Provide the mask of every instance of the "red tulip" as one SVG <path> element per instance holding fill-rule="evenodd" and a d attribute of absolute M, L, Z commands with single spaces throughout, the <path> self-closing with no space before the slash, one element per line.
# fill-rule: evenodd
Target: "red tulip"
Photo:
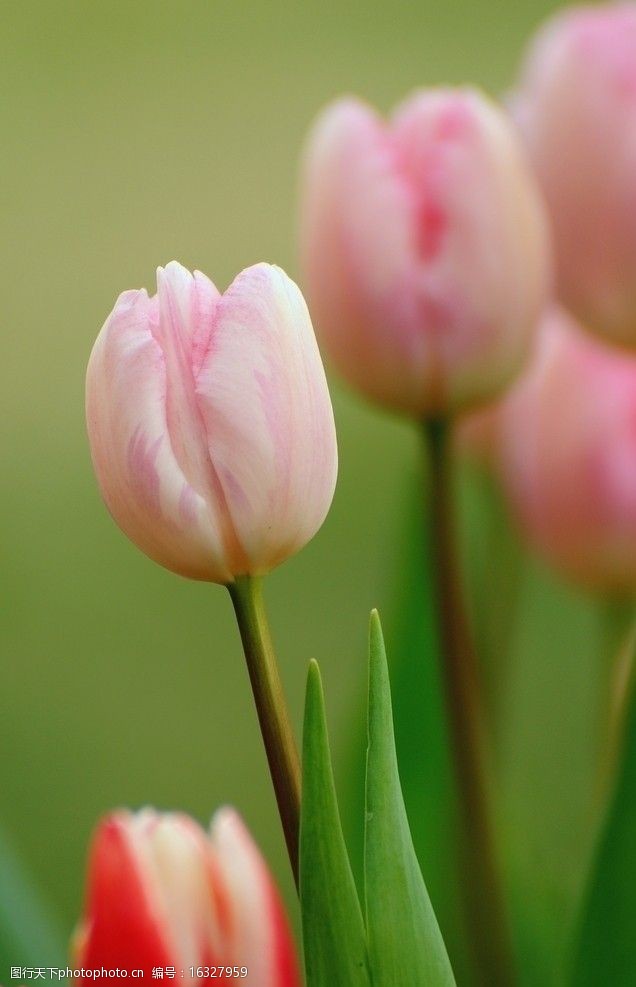
<path fill-rule="evenodd" d="M 281 901 L 265 862 L 236 812 L 226 808 L 215 814 L 209 837 L 196 822 L 181 814 L 163 814 L 147 809 L 135 814 L 122 810 L 107 817 L 97 829 L 90 856 L 86 912 L 75 939 L 76 968 L 81 969 L 80 984 L 94 983 L 96 970 L 111 984 L 127 984 L 140 979 L 147 984 L 170 978 L 181 984 L 244 983 L 253 987 L 297 987 L 301 984 L 293 943 Z"/>

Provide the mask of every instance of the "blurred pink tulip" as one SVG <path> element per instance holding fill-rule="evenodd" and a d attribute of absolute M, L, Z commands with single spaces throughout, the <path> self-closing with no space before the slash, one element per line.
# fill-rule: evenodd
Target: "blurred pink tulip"
<path fill-rule="evenodd" d="M 549 250 L 542 204 L 514 133 L 502 114 L 483 96 L 471 90 L 419 92 L 397 109 L 387 124 L 370 107 L 354 98 L 342 99 L 326 109 L 313 129 L 305 152 L 301 208 L 301 250 L 316 326 L 331 357 L 342 374 L 369 397 L 393 409 L 419 416 L 452 411 L 491 398 L 503 388 L 522 366 L 536 322 L 545 303 L 549 280 Z"/>
<path fill-rule="evenodd" d="M 176 982 L 192 987 L 211 983 L 244 983 L 253 987 L 300 987 L 301 982 L 291 936 L 280 900 L 263 859 L 237 814 L 224 808 L 214 817 L 209 838 L 190 817 L 144 810 L 136 814 L 119 811 L 104 819 L 95 835 L 90 858 L 85 918 L 74 936 L 75 968 L 90 971 L 101 969 L 126 971 L 118 978 L 109 975 L 108 982 L 119 985 L 130 981 L 133 970 L 142 970 L 144 982 L 152 981 L 152 972 L 157 966 Z M 216 975 L 204 968 L 247 968 L 247 975 Z M 94 983 L 89 972 L 78 980 L 83 984 Z"/>
<path fill-rule="evenodd" d="M 497 458 L 504 486 L 513 508 L 530 541 L 552 562 L 573 578 L 595 589 L 618 592 L 636 589 L 636 358 L 604 345 L 579 328 L 565 312 L 555 309 L 544 322 L 534 363 L 500 406 L 496 428 Z"/>
<path fill-rule="evenodd" d="M 279 268 L 261 263 L 242 272 L 222 296 L 208 278 L 173 262 L 157 273 L 158 294 L 150 298 L 144 290 L 123 292 L 99 335 L 89 361 L 86 392 L 87 424 L 94 466 L 105 502 L 121 529 L 149 556 L 169 569 L 193 578 L 228 584 L 236 575 L 265 573 L 302 547 L 321 526 L 332 500 L 337 470 L 337 452 L 333 414 L 325 376 L 307 308 L 299 288 Z"/>
<path fill-rule="evenodd" d="M 512 107 L 525 139 L 549 208 L 554 236 L 558 286 L 561 301 L 589 328 L 611 339 L 636 348 L 636 4 L 625 3 L 569 9 L 557 15 L 541 30 L 531 46 Z"/>

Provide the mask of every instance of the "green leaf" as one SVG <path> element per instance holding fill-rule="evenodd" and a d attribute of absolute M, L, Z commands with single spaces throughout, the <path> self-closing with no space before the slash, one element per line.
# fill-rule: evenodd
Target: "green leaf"
<path fill-rule="evenodd" d="M 67 966 L 67 952 L 62 935 L 33 881 L 4 834 L 0 830 L 0 983 L 9 983 L 11 966 Z"/>
<path fill-rule="evenodd" d="M 416 857 L 406 814 L 398 773 L 387 662 L 379 617 L 374 610 L 371 618 L 369 664 L 368 751 L 367 756 L 365 847 L 365 888 L 366 920 L 370 962 L 373 982 L 386 987 L 447 987 L 455 983 L 447 953 Z"/>
<path fill-rule="evenodd" d="M 428 528 L 423 523 L 421 483 L 412 479 L 404 492 L 399 535 L 391 534 L 386 546 L 387 569 L 393 572 L 388 609 L 391 615 L 387 641 L 389 647 L 395 736 L 401 782 L 413 840 L 423 874 L 459 983 L 473 985 L 470 966 L 472 957 L 467 943 L 458 877 L 460 868 L 457 856 L 455 785 L 444 712 L 433 595 L 433 577 Z M 364 819 L 364 788 L 367 722 L 365 697 L 361 697 L 355 716 L 349 721 L 340 802 L 353 869 L 362 887 L 363 826 L 357 824 Z"/>
<path fill-rule="evenodd" d="M 308 675 L 303 736 L 303 784 L 300 832 L 300 889 L 306 974 L 308 987 L 369 987 L 366 940 L 362 914 L 342 831 L 332 770 L 320 674 L 317 662 L 311 662 Z"/>
<path fill-rule="evenodd" d="M 615 790 L 599 842 L 585 899 L 571 983 L 577 987 L 603 987 L 607 984 L 632 984 L 636 975 L 636 697 L 632 684 L 625 727 L 623 756 Z"/>

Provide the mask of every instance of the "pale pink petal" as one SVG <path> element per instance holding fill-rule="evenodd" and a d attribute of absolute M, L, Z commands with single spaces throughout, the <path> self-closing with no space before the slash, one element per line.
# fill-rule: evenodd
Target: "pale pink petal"
<path fill-rule="evenodd" d="M 324 110 L 312 131 L 304 155 L 302 181 L 301 250 L 311 306 L 320 335 L 337 368 L 350 380 L 379 401 L 413 403 L 412 389 L 421 390 L 418 370 L 404 374 L 405 365 L 416 359 L 414 351 L 427 346 L 425 337 L 414 338 L 400 312 L 404 297 L 395 286 L 403 283 L 410 259 L 410 194 L 404 183 L 396 180 L 394 155 L 382 121 L 369 106 L 353 98 L 340 100 Z"/>
<path fill-rule="evenodd" d="M 438 363 L 426 387 L 439 390 L 441 407 L 479 401 L 500 391 L 526 360 L 537 323 L 546 301 L 549 277 L 546 222 L 533 180 L 513 133 L 500 111 L 479 93 L 471 89 L 419 92 L 396 110 L 391 132 L 403 175 L 410 188 L 413 244 L 409 286 L 403 290 L 412 305 L 411 321 L 432 338 L 428 357 Z"/>
<path fill-rule="evenodd" d="M 225 562 L 220 522 L 213 502 L 205 499 L 207 492 L 194 486 L 200 478 L 195 469 L 187 476 L 183 468 L 190 466 L 180 446 L 181 463 L 172 444 L 177 429 L 169 429 L 166 411 L 166 360 L 157 339 L 160 325 L 158 306 L 143 290 L 123 293 L 102 329 L 93 349 L 87 370 L 86 399 L 87 424 L 94 466 L 105 502 L 120 527 L 147 555 L 168 568 L 190 577 L 223 581 L 231 577 Z"/>
<path fill-rule="evenodd" d="M 301 257 L 308 284 L 310 304 L 322 332 L 329 334 L 330 346 L 337 352 L 340 325 L 344 313 L 346 324 L 353 326 L 352 335 L 363 330 L 363 314 L 359 309 L 356 295 L 350 290 L 351 268 L 351 255 L 346 243 L 346 230 L 341 215 L 349 158 L 359 143 L 369 146 L 375 142 L 380 126 L 375 114 L 365 104 L 353 99 L 341 99 L 324 110 L 313 127 L 303 155 L 300 238 Z M 340 357 L 348 359 L 346 347 Z"/>
<path fill-rule="evenodd" d="M 157 272 L 159 311 L 160 315 L 156 333 L 166 364 L 166 414 L 172 447 L 184 473 L 192 487 L 210 501 L 216 496 L 216 485 L 208 454 L 204 429 L 195 394 L 195 339 L 197 344 L 197 365 L 208 348 L 215 310 L 220 296 L 212 282 L 200 275 L 198 279 L 175 261 L 164 268 L 159 268 Z"/>
<path fill-rule="evenodd" d="M 262 263 L 241 273 L 218 302 L 209 347 L 197 379 L 197 396 L 207 435 L 208 450 L 243 557 L 233 559 L 233 572 L 264 573 L 305 544 L 322 524 L 333 495 L 338 462 L 333 417 L 325 376 L 306 305 L 296 285 L 279 269 Z"/>

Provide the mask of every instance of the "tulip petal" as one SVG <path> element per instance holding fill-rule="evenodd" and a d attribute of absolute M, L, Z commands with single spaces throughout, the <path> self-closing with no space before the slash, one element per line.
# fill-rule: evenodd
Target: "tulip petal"
<path fill-rule="evenodd" d="M 92 847 L 88 878 L 90 893 L 86 911 L 86 919 L 78 938 L 77 966 L 92 970 L 106 965 L 110 968 L 118 967 L 130 974 L 133 969 L 143 969 L 147 978 L 153 966 L 167 966 L 174 962 L 160 922 L 160 918 L 153 906 L 151 895 L 141 861 L 131 841 L 127 823 L 129 814 L 121 813 L 109 817 L 98 829 Z M 118 985 L 126 982 L 123 978 L 113 981 Z M 88 977 L 83 983 L 93 983 Z"/>
<path fill-rule="evenodd" d="M 415 94 L 395 111 L 390 131 L 412 198 L 411 211 L 413 244 L 410 283 L 403 294 L 411 300 L 413 324 L 422 326 L 433 337 L 428 357 L 436 362 L 437 379 L 429 374 L 429 390 L 437 391 L 441 402 L 461 400 L 467 392 L 476 398 L 496 392 L 519 369 L 527 356 L 533 330 L 545 302 L 548 279 L 546 224 L 535 188 L 516 138 L 501 112 L 476 90 L 438 90 Z"/>
<path fill-rule="evenodd" d="M 194 365 L 199 362 L 207 347 L 219 294 L 211 281 L 201 274 L 197 279 L 186 269 L 176 262 L 172 262 L 165 268 L 157 268 L 158 301 L 160 317 L 155 333 L 164 357 L 166 369 L 166 416 L 173 450 L 184 474 L 193 488 L 202 495 L 214 499 L 216 483 L 208 456 L 204 430 L 196 400 Z M 195 359 L 195 347 L 198 355 Z"/>
<path fill-rule="evenodd" d="M 401 331 L 387 332 L 387 327 L 400 320 L 399 309 L 405 295 L 393 289 L 393 285 L 402 283 L 409 263 L 409 193 L 404 183 L 394 181 L 392 152 L 381 120 L 367 104 L 349 97 L 335 102 L 323 112 L 316 124 L 304 153 L 301 237 L 301 252 L 317 326 L 336 365 L 349 379 L 378 400 L 392 403 L 400 392 L 399 401 L 407 407 L 418 399 L 423 383 L 417 373 L 417 398 L 412 393 L 413 375 L 402 373 L 405 361 L 412 362 L 414 346 L 426 346 L 426 338 L 415 339 L 402 323 Z"/>
<path fill-rule="evenodd" d="M 228 932 L 226 943 L 231 955 L 226 964 L 248 967 L 249 974 L 244 982 L 252 987 L 300 987 L 301 981 L 296 962 L 293 943 L 279 896 L 260 853 L 238 815 L 232 809 L 224 808 L 216 813 L 211 826 L 211 837 L 217 874 L 226 889 L 227 924 Z"/>
<path fill-rule="evenodd" d="M 269 570 L 308 541 L 322 524 L 333 495 L 337 466 L 337 455 L 333 415 L 324 372 L 305 302 L 297 286 L 278 268 L 261 263 L 241 273 L 218 302 L 210 342 L 197 379 L 197 397 L 207 433 L 208 449 L 244 558 L 243 571 L 233 559 L 233 572 L 257 574 Z"/>
<path fill-rule="evenodd" d="M 131 836 L 138 858 L 142 864 L 155 909 L 160 916 L 166 942 L 170 944 L 173 965 L 183 969 L 186 983 L 191 979 L 188 975 L 190 966 L 220 964 L 223 953 L 222 944 L 216 935 L 217 927 L 215 905 L 210 890 L 208 862 L 209 858 L 209 842 L 202 828 L 185 814 L 160 814 L 147 809 L 131 818 Z"/>
<path fill-rule="evenodd" d="M 125 292 L 119 299 L 95 343 L 87 371 L 86 402 L 87 423 L 94 466 L 106 504 L 123 531 L 150 557 L 170 569 L 195 578 L 224 582 L 231 578 L 224 557 L 221 521 L 211 500 L 206 501 L 184 473 L 173 445 L 174 428 L 170 430 L 166 408 L 166 360 L 156 337 L 159 327 L 158 304 L 143 290 Z M 186 463 L 182 447 L 176 450 Z M 196 480 L 199 475 L 193 470 L 191 479 Z"/>

